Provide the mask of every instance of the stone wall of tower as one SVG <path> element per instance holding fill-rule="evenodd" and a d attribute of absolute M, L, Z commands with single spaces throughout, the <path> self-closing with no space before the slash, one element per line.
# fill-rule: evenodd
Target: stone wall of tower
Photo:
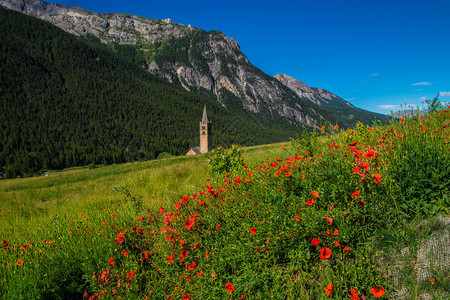
<path fill-rule="evenodd" d="M 211 123 L 209 122 L 205 122 L 207 123 L 200 122 L 200 152 L 203 153 L 201 154 L 206 153 L 210 150 L 211 150 Z"/>

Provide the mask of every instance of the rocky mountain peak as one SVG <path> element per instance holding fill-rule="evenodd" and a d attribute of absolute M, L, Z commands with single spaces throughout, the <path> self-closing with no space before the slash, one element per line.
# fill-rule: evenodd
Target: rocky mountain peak
<path fill-rule="evenodd" d="M 291 89 L 300 97 L 309 100 L 314 103 L 321 106 L 331 105 L 336 106 L 342 106 L 355 107 L 345 100 L 334 94 L 324 89 L 320 88 L 312 88 L 305 84 L 305 83 L 285 74 L 278 74 L 273 77 Z"/>

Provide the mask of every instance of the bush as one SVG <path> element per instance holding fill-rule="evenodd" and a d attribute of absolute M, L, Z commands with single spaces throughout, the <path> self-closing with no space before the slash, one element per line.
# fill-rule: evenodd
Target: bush
<path fill-rule="evenodd" d="M 209 159 L 209 166 L 212 171 L 217 174 L 235 173 L 242 169 L 245 163 L 244 162 L 239 145 L 232 145 L 231 149 L 225 149 L 220 146 L 213 150 L 211 157 Z"/>

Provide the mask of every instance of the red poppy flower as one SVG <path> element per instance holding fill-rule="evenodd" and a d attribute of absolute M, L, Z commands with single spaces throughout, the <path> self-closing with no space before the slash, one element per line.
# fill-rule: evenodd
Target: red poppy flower
<path fill-rule="evenodd" d="M 256 235 L 256 228 L 250 228 L 250 232 L 252 235 Z"/>
<path fill-rule="evenodd" d="M 373 181 L 374 183 L 378 183 L 381 182 L 381 175 L 379 174 L 374 174 L 372 175 Z"/>
<path fill-rule="evenodd" d="M 18 266 L 22 266 L 23 265 L 23 261 L 20 259 L 19 258 L 16 264 Z"/>
<path fill-rule="evenodd" d="M 335 247 L 340 247 L 340 244 L 338 240 L 335 240 Z"/>
<path fill-rule="evenodd" d="M 304 204 L 311 206 L 314 204 L 315 204 L 315 200 L 311 198 L 309 198 L 307 202 Z"/>
<path fill-rule="evenodd" d="M 179 256 L 180 258 L 184 258 L 187 257 L 188 253 L 188 251 L 186 250 L 182 250 Z"/>
<path fill-rule="evenodd" d="M 319 239 L 315 238 L 311 240 L 311 244 L 315 246 L 318 246 L 319 245 L 321 241 Z"/>
<path fill-rule="evenodd" d="M 294 217 L 297 222 L 301 222 L 301 218 L 297 215 Z"/>
<path fill-rule="evenodd" d="M 128 256 L 128 252 L 124 250 L 120 253 L 124 256 L 127 257 Z"/>
<path fill-rule="evenodd" d="M 334 130 L 338 130 L 339 128 L 338 124 L 337 123 L 334 127 Z"/>
<path fill-rule="evenodd" d="M 199 247 L 199 242 L 196 242 L 194 246 L 195 246 L 196 249 L 200 248 Z"/>
<path fill-rule="evenodd" d="M 325 217 L 327 221 L 331 226 L 333 222 L 333 219 L 325 215 Z"/>
<path fill-rule="evenodd" d="M 351 300 L 360 300 L 360 298 L 356 290 L 352 289 L 351 288 L 350 294 L 351 292 Z"/>
<path fill-rule="evenodd" d="M 325 247 L 319 250 L 320 254 L 320 258 L 323 260 L 326 260 L 330 258 L 332 253 L 331 249 Z"/>
<path fill-rule="evenodd" d="M 221 228 L 220 224 L 219 226 L 218 224 L 216 227 L 217 230 L 220 230 Z"/>
<path fill-rule="evenodd" d="M 428 280 L 430 281 L 433 286 L 435 282 L 435 279 L 431 278 Z"/>
<path fill-rule="evenodd" d="M 325 131 L 325 126 L 324 124 L 321 128 L 321 131 Z"/>
<path fill-rule="evenodd" d="M 114 241 L 117 243 L 122 244 L 124 241 L 124 233 L 119 233 L 117 236 L 116 240 Z"/>
<path fill-rule="evenodd" d="M 374 286 L 370 291 L 374 297 L 381 297 L 385 294 L 385 290 L 382 287 L 378 286 Z"/>
<path fill-rule="evenodd" d="M 353 198 L 358 197 L 360 196 L 360 191 L 356 191 L 352 193 L 351 197 L 355 197 Z"/>
<path fill-rule="evenodd" d="M 173 264 L 174 262 L 173 256 L 167 256 L 167 257 L 169 260 L 169 264 Z"/>
<path fill-rule="evenodd" d="M 109 263 L 112 265 L 116 264 L 115 263 L 114 259 L 112 257 L 109 259 Z"/>
<path fill-rule="evenodd" d="M 335 237 L 337 235 L 339 235 L 339 229 L 335 229 L 334 232 Z"/>
<path fill-rule="evenodd" d="M 193 218 L 189 218 L 191 219 L 186 220 L 184 224 L 185 224 L 186 229 L 191 230 L 194 225 L 195 221 L 195 219 Z"/>
<path fill-rule="evenodd" d="M 246 294 L 242 294 L 244 295 L 241 295 L 240 299 L 245 299 L 246 298 Z"/>
<path fill-rule="evenodd" d="M 332 294 L 333 288 L 333 286 L 330 282 L 327 287 L 325 289 L 326 295 L 329 296 Z"/>
<path fill-rule="evenodd" d="M 190 300 L 191 298 L 192 297 L 188 294 L 184 294 L 186 295 L 182 295 L 182 300 Z"/>
<path fill-rule="evenodd" d="M 231 294 L 235 289 L 233 285 L 231 283 L 227 282 L 225 286 L 226 286 L 227 292 Z"/>
<path fill-rule="evenodd" d="M 344 252 L 349 252 L 350 250 L 351 249 L 347 246 L 344 247 Z"/>
<path fill-rule="evenodd" d="M 319 197 L 319 193 L 316 191 L 311 191 L 311 194 L 313 198 L 318 198 Z"/>

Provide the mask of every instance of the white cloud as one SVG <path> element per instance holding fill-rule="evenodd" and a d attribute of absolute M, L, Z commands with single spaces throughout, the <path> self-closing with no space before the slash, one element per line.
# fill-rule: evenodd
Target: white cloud
<path fill-rule="evenodd" d="M 420 101 L 423 102 L 428 99 L 426 97 L 422 97 L 421 96 Z"/>
<path fill-rule="evenodd" d="M 419 82 L 417 83 L 411 84 L 411 86 L 425 86 L 434 85 L 434 83 L 426 82 Z"/>
<path fill-rule="evenodd" d="M 359 98 L 347 98 L 349 99 L 345 99 L 343 100 L 349 101 L 356 100 Z"/>
<path fill-rule="evenodd" d="M 372 73 L 374 74 L 370 74 L 367 76 L 374 77 L 372 76 L 377 76 L 380 74 L 376 73 Z"/>
<path fill-rule="evenodd" d="M 399 105 L 377 105 L 378 109 L 385 110 L 398 110 L 402 107 Z"/>
<path fill-rule="evenodd" d="M 450 97 L 450 92 L 440 92 L 439 95 L 441 97 Z"/>
<path fill-rule="evenodd" d="M 415 89 L 417 90 L 412 90 L 415 92 L 423 91 L 423 89 Z"/>

